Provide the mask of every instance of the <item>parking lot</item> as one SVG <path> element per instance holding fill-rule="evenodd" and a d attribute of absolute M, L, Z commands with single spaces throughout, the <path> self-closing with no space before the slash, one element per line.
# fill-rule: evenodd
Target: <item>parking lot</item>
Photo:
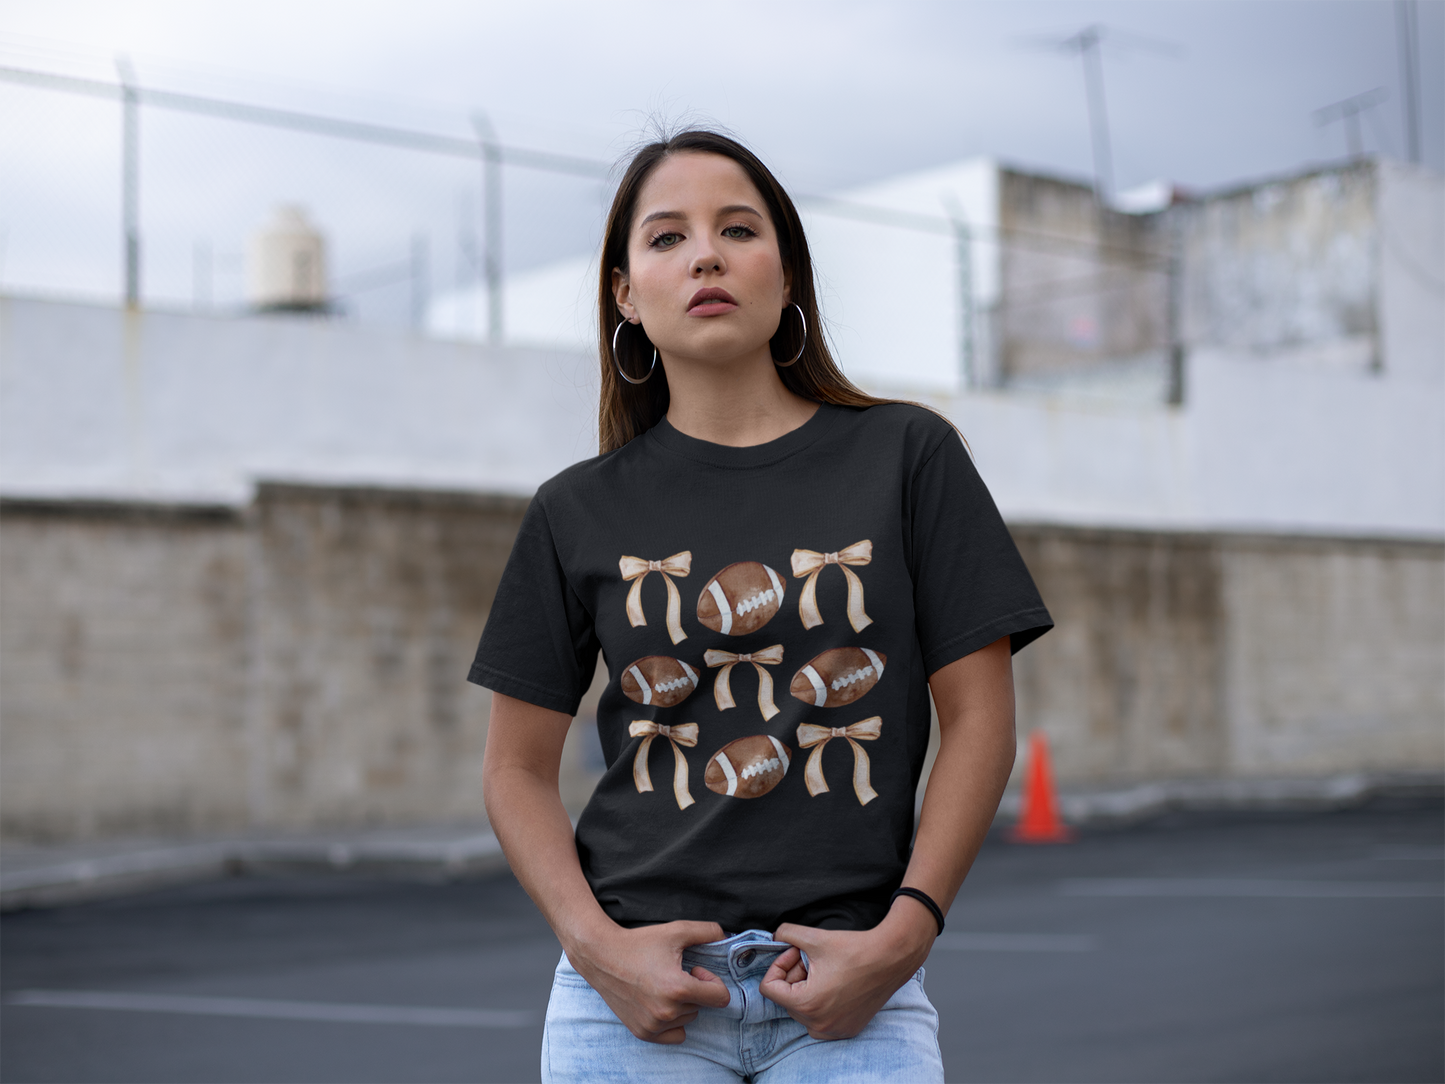
<path fill-rule="evenodd" d="M 940 1042 L 951 1081 L 1439 1081 L 1445 1077 L 1445 837 L 1439 800 L 1381 800 L 1359 809 L 1333 813 L 1177 814 L 1132 828 L 1087 831 L 1070 846 L 1025 847 L 994 840 L 985 848 L 927 965 L 927 987 L 941 1014 Z M 237 878 L 110 901 L 9 914 L 3 918 L 3 1041 L 0 1074 L 10 1084 L 49 1081 L 536 1081 L 541 1024 L 558 944 L 515 882 L 505 875 L 447 885 L 331 877 Z"/>

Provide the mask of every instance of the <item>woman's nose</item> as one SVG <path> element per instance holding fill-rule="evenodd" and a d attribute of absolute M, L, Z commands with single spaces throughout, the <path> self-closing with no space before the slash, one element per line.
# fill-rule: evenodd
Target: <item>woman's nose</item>
<path fill-rule="evenodd" d="M 692 261 L 691 274 L 695 277 L 708 273 L 721 273 L 725 271 L 725 264 L 720 254 L 711 245 L 704 245 L 699 248 Z"/>

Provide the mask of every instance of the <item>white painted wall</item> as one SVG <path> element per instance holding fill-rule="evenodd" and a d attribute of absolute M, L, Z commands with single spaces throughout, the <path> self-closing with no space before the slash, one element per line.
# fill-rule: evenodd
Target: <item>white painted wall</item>
<path fill-rule="evenodd" d="M 437 342 L 302 316 L 227 318 L 123 310 L 70 303 L 0 298 L 0 494 L 245 503 L 257 478 L 524 493 L 572 462 L 595 453 L 595 361 L 575 353 Z"/>
<path fill-rule="evenodd" d="M 309 318 L 214 318 L 12 298 L 0 300 L 0 495 L 244 503 L 257 478 L 525 493 L 568 464 L 594 453 L 595 360 L 586 354 L 513 347 L 498 349 L 369 331 Z M 930 400 L 956 418 L 1004 514 L 1019 521 L 1419 538 L 1445 538 L 1445 354 L 1439 340 L 1402 371 L 1382 370 L 1204 352 L 1191 356 L 1183 408 L 992 392 Z M 1402 307 L 1400 322 L 1435 320 L 1440 302 Z"/>

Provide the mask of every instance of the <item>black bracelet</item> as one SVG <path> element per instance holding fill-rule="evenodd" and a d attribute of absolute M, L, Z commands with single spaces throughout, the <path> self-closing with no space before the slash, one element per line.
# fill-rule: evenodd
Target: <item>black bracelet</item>
<path fill-rule="evenodd" d="M 908 896 L 922 903 L 932 914 L 938 924 L 938 933 L 942 934 L 945 925 L 943 913 L 934 900 L 922 890 L 905 886 L 896 890 L 890 898 L 890 906 L 900 896 Z"/>

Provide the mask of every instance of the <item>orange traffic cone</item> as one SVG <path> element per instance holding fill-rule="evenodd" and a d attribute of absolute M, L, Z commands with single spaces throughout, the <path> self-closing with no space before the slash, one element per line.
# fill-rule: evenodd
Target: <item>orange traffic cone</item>
<path fill-rule="evenodd" d="M 1025 843 L 1059 843 L 1073 840 L 1076 834 L 1060 820 L 1057 796 L 1051 770 L 1046 736 L 1042 730 L 1036 729 L 1031 734 L 1022 815 L 1007 837 L 1010 841 Z"/>

